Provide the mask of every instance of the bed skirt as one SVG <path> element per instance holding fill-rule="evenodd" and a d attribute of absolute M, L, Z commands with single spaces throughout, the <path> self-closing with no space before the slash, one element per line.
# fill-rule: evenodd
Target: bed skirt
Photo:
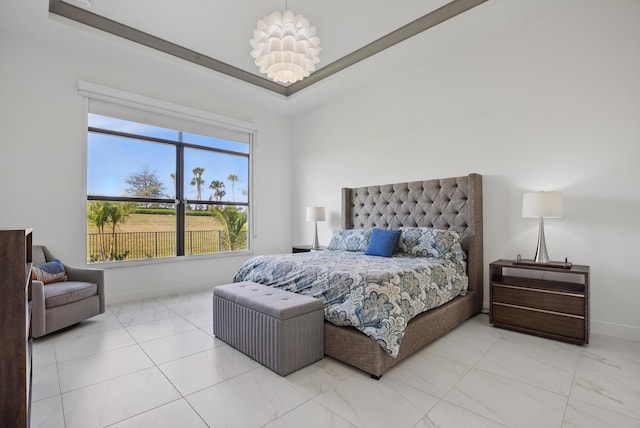
<path fill-rule="evenodd" d="M 476 292 L 471 291 L 464 296 L 458 296 L 453 300 L 437 308 L 430 310 L 415 317 L 409 322 L 397 358 L 393 358 L 379 345 L 364 334 L 352 327 L 341 327 L 325 321 L 324 336 L 324 351 L 326 355 L 358 368 L 378 379 L 386 370 L 453 329 L 467 319 L 476 314 L 475 303 L 477 299 Z"/>

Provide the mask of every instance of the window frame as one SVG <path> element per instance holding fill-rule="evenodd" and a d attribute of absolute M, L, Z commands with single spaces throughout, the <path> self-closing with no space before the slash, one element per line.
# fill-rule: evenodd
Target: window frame
<path fill-rule="evenodd" d="M 256 130 L 251 124 L 202 111 L 118 90 L 87 82 L 79 81 L 79 94 L 85 98 L 84 141 L 85 154 L 84 159 L 84 207 L 89 201 L 96 200 L 119 202 L 141 202 L 174 204 L 176 211 L 176 255 L 165 257 L 91 263 L 85 259 L 84 264 L 88 266 L 129 266 L 191 260 L 195 258 L 215 258 L 253 254 L 253 240 L 256 236 L 254 216 L 253 178 L 254 150 L 256 138 Z M 176 147 L 176 183 L 180 182 L 181 186 L 176 186 L 175 199 L 161 198 L 150 198 L 130 196 L 107 196 L 89 195 L 87 185 L 88 161 L 88 136 L 91 132 L 160 144 L 168 144 Z M 246 135 L 246 141 L 239 141 L 248 145 L 248 153 L 221 148 L 217 148 L 184 141 L 168 140 L 162 138 L 129 133 L 89 126 L 87 117 L 93 112 L 90 104 L 92 100 L 111 104 L 114 109 L 133 109 L 144 114 L 155 116 L 155 120 L 161 120 L 164 116 L 200 126 L 210 127 L 212 131 L 221 130 L 222 136 L 213 138 L 230 139 L 224 135 L 225 131 Z M 207 152 L 246 157 L 248 162 L 247 202 L 233 201 L 217 201 L 189 199 L 185 196 L 186 190 L 184 183 L 184 149 L 206 150 Z M 239 206 L 246 207 L 247 217 L 247 249 L 198 254 L 184 254 L 186 211 L 187 204 L 222 206 Z M 85 220 L 83 232 L 85 255 L 87 251 L 87 231 Z M 126 119 L 126 113 L 114 118 L 132 121 L 136 119 Z M 196 133 L 187 129 L 175 129 L 184 132 Z M 155 121 L 153 126 L 163 126 Z M 107 116 L 109 114 L 95 113 Z M 176 127 L 172 124 L 169 129 Z"/>

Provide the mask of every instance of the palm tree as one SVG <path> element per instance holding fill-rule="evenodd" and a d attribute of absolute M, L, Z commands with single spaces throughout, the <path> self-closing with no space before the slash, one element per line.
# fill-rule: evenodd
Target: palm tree
<path fill-rule="evenodd" d="M 216 207 L 212 209 L 212 215 L 220 224 L 223 228 L 223 242 L 228 251 L 232 251 L 246 248 L 247 236 L 246 221 L 247 223 L 247 213 L 239 210 L 235 207 L 228 206 L 223 208 Z"/>
<path fill-rule="evenodd" d="M 125 223 L 135 204 L 123 202 L 121 203 L 114 203 L 108 211 L 107 222 L 111 227 L 111 246 L 110 248 L 111 260 L 116 260 L 121 259 L 121 255 L 118 252 L 116 236 L 116 228 L 121 224 Z M 126 250 L 125 254 L 129 252 Z"/>
<path fill-rule="evenodd" d="M 234 192 L 235 182 L 236 182 L 240 179 L 239 178 L 236 174 L 231 174 L 226 178 L 231 182 L 232 192 L 232 200 L 235 201 L 235 190 Z"/>
<path fill-rule="evenodd" d="M 117 203 L 105 201 L 91 201 L 88 206 L 87 215 L 88 220 L 96 226 L 99 234 L 100 256 L 102 261 L 118 259 L 120 257 L 117 253 L 116 242 L 116 229 L 120 224 L 125 223 L 135 204 L 129 203 Z M 110 226 L 111 234 L 108 254 L 106 250 L 105 235 L 104 230 L 107 225 Z"/>
<path fill-rule="evenodd" d="M 107 207 L 109 203 L 104 201 L 90 201 L 87 208 L 87 218 L 89 222 L 96 226 L 98 231 L 100 258 L 104 262 L 106 259 L 105 245 L 104 238 L 104 228 L 107 223 L 108 215 Z"/>
<path fill-rule="evenodd" d="M 192 186 L 196 186 L 197 194 L 197 200 L 201 200 L 201 186 L 204 182 L 205 181 L 201 178 L 204 172 L 204 168 L 197 167 L 192 170 L 194 176 L 190 183 Z M 198 205 L 196 205 L 196 209 L 198 209 Z"/>
<path fill-rule="evenodd" d="M 217 201 L 221 201 L 223 196 L 227 193 L 223 190 L 225 186 L 224 182 L 217 180 L 213 180 L 215 181 L 212 181 L 209 187 L 214 190 L 214 197 Z"/>

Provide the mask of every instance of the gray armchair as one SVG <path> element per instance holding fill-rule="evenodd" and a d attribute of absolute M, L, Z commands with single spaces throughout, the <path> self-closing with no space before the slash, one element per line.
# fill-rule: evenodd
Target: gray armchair
<path fill-rule="evenodd" d="M 75 324 L 94 316 L 105 312 L 104 285 L 104 271 L 100 269 L 79 268 L 63 264 L 68 277 L 68 281 L 45 284 L 41 281 L 37 280 L 32 281 L 32 336 L 36 338 Z M 44 246 L 34 245 L 32 254 L 33 266 L 52 261 L 56 259 Z"/>

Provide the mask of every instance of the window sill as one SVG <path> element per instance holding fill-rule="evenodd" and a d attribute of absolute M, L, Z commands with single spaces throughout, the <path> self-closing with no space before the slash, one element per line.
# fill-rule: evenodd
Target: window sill
<path fill-rule="evenodd" d="M 225 252 L 199 255 L 177 256 L 172 257 L 134 260 L 126 261 L 116 261 L 96 263 L 85 263 L 84 266 L 88 268 L 107 269 L 113 269 L 143 266 L 172 263 L 190 262 L 202 260 L 207 260 L 224 259 L 232 257 L 243 257 L 252 256 L 254 252 L 250 249 L 245 251 Z"/>

